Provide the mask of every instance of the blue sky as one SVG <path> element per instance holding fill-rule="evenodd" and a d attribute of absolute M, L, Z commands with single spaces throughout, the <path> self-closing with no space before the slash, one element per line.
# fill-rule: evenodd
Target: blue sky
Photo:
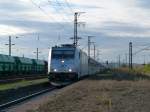
<path fill-rule="evenodd" d="M 62 43 L 69 43 L 73 42 L 69 38 L 73 36 L 73 20 L 74 14 L 72 13 L 78 11 L 87 12 L 79 17 L 79 21 L 86 22 L 85 27 L 81 26 L 79 28 L 79 36 L 83 38 L 80 41 L 80 47 L 86 51 L 87 51 L 87 36 L 90 35 L 96 36 L 91 40 L 96 42 L 96 46 L 100 51 L 100 60 L 103 61 L 109 60 L 110 61 L 117 61 L 118 55 L 121 55 L 121 61 L 125 60 L 125 54 L 128 53 L 128 44 L 131 40 L 133 43 L 133 53 L 140 49 L 150 44 L 150 4 L 149 0 L 31 0 L 0 0 L 0 39 L 1 37 L 0 46 L 0 53 L 4 54 L 8 54 L 8 46 L 5 46 L 5 43 L 8 43 L 8 36 L 11 35 L 12 37 L 12 42 L 16 44 L 16 45 L 12 47 L 12 54 L 15 55 L 21 56 L 24 54 L 26 57 L 35 58 L 34 52 L 38 46 L 41 52 L 42 53 L 38 56 L 42 59 L 47 59 L 48 52 L 48 48 Z M 142 52 L 138 54 L 134 57 L 134 62 L 143 63 L 144 59 L 148 62 L 150 62 L 150 54 L 148 50 Z M 39 34 L 40 39 L 37 38 Z M 14 38 L 18 36 L 21 38 Z"/>

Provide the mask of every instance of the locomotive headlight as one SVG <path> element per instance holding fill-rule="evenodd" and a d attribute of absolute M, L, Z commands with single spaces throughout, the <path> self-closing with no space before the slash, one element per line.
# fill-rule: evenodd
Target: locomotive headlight
<path fill-rule="evenodd" d="M 54 69 L 54 72 L 57 72 L 57 69 Z"/>
<path fill-rule="evenodd" d="M 64 60 L 60 61 L 63 63 L 64 63 Z"/>
<path fill-rule="evenodd" d="M 72 69 L 69 69 L 69 72 L 72 72 Z"/>

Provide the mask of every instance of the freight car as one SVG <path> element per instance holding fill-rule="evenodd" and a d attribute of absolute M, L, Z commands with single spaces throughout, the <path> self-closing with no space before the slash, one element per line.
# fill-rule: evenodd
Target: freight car
<path fill-rule="evenodd" d="M 14 58 L 7 55 L 4 55 L 0 54 L 0 77 L 2 77 L 8 75 L 12 73 L 14 73 L 15 67 L 15 59 Z"/>
<path fill-rule="evenodd" d="M 99 71 L 105 68 L 100 64 L 100 63 L 93 59 L 88 57 L 86 53 L 81 50 L 73 45 L 63 45 L 59 47 L 58 46 L 52 47 L 52 48 L 49 53 L 48 68 L 49 79 L 52 85 L 58 86 L 65 85 L 69 83 L 77 80 L 85 76 L 90 74 L 90 75 L 94 74 Z"/>
<path fill-rule="evenodd" d="M 27 58 L 21 57 L 11 56 L 0 54 L 0 79 L 4 79 L 17 78 L 29 76 L 33 76 L 34 74 L 34 78 L 36 76 L 42 75 L 46 75 L 47 71 L 47 62 L 43 60 L 39 60 Z"/>
<path fill-rule="evenodd" d="M 33 63 L 34 63 L 32 67 L 32 69 L 35 75 L 36 74 L 40 74 L 45 73 L 46 75 L 47 71 L 47 61 L 40 60 L 34 59 L 33 58 Z"/>

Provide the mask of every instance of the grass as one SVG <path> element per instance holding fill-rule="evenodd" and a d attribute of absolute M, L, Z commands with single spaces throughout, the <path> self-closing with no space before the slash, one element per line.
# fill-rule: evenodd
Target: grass
<path fill-rule="evenodd" d="M 143 67 L 143 72 L 147 74 L 150 74 L 150 64 L 146 65 Z"/>
<path fill-rule="evenodd" d="M 146 75 L 150 76 L 150 64 L 147 64 L 142 66 L 136 67 L 135 67 L 131 70 L 130 71 L 127 67 L 123 67 L 117 70 L 127 73 L 135 74 L 139 74 Z"/>
<path fill-rule="evenodd" d="M 146 68 L 142 66 L 143 67 L 134 67 L 131 71 L 129 68 L 125 67 L 120 68 L 118 69 L 114 69 L 113 72 L 117 72 L 129 74 L 136 75 L 140 74 L 141 75 L 148 75 L 145 73 L 147 73 L 144 69 Z M 150 69 L 150 68 L 149 67 L 149 69 Z M 148 70 L 148 69 L 147 68 L 147 70 Z"/>
<path fill-rule="evenodd" d="M 31 80 L 26 81 L 28 80 L 23 80 L 19 82 L 12 83 L 6 84 L 0 84 L 0 91 L 8 90 L 11 89 L 15 89 L 28 86 L 33 85 L 40 84 L 41 83 L 48 82 L 48 79 L 46 78 L 43 79 Z"/>
<path fill-rule="evenodd" d="M 54 96 L 49 98 L 49 101 L 42 105 L 36 110 L 28 111 L 29 112 L 149 112 L 150 108 L 150 101 L 149 103 L 150 95 L 150 87 L 149 80 L 140 80 L 140 79 L 136 81 L 126 80 L 119 81 L 117 80 L 100 80 L 101 75 L 97 75 L 97 79 L 96 77 L 83 80 L 75 84 L 65 88 L 61 90 L 61 92 Z"/>

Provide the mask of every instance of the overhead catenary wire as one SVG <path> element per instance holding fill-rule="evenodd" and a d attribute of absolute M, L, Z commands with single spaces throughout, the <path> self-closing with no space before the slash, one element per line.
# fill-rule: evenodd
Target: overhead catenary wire
<path fill-rule="evenodd" d="M 50 0 L 48 0 L 48 2 L 55 9 L 55 11 L 62 15 L 61 16 L 59 16 L 63 18 L 63 20 L 68 21 L 68 22 L 72 22 L 72 20 L 66 16 L 64 14 L 66 14 L 66 12 L 65 11 L 63 11 L 64 9 L 60 2 L 56 1 L 57 2 L 57 6 L 53 5 L 52 2 Z M 61 7 L 62 10 L 60 10 L 58 9 L 58 6 Z M 63 14 L 62 11 L 63 11 Z M 63 15 L 63 16 L 62 16 Z"/>
<path fill-rule="evenodd" d="M 52 15 L 47 14 L 47 12 L 37 4 L 34 2 L 32 1 L 34 0 L 30 0 L 32 4 L 39 8 L 47 17 L 51 18 L 55 21 L 56 19 L 51 16 Z M 67 26 L 66 28 L 65 25 L 66 27 L 66 23 L 62 23 L 58 21 L 56 21 L 56 23 L 60 25 L 61 30 L 64 30 L 64 27 L 66 30 L 70 30 L 70 27 Z M 70 23 L 69 26 L 71 26 L 72 27 Z"/>
<path fill-rule="evenodd" d="M 49 14 L 48 15 L 46 11 L 37 4 L 32 0 L 30 0 L 33 5 L 40 9 L 40 11 L 42 11 L 46 16 L 50 18 L 54 21 L 62 27 L 60 28 L 63 28 L 64 30 L 65 26 L 63 24 L 57 21 L 55 21 L 55 19 L 51 16 Z M 69 28 L 68 27 L 68 29 L 69 29 Z"/>
<path fill-rule="evenodd" d="M 66 15 L 66 13 L 65 9 L 63 4 L 62 4 L 57 0 L 55 0 L 58 5 L 58 7 L 59 5 L 62 10 L 61 11 Z M 67 16 L 69 15 L 66 16 L 67 18 L 67 19 L 72 22 L 72 20 L 68 17 Z"/>
<path fill-rule="evenodd" d="M 149 48 L 150 48 L 150 45 L 137 51 L 132 54 L 135 55 Z"/>
<path fill-rule="evenodd" d="M 49 14 L 48 15 L 46 11 L 37 4 L 32 0 L 30 0 L 32 4 L 41 10 L 46 16 L 50 18 L 55 22 L 61 26 L 61 28 L 62 28 L 66 27 L 61 23 L 57 21 L 51 16 Z"/>
<path fill-rule="evenodd" d="M 74 11 L 70 5 L 68 1 L 69 0 L 64 0 L 64 1 L 69 9 L 70 9 L 71 12 L 74 13 Z"/>

